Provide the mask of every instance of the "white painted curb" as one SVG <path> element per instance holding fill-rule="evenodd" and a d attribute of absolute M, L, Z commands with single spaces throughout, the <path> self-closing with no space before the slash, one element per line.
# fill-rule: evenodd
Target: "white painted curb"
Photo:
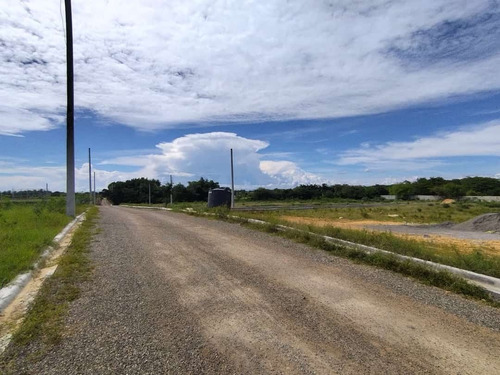
<path fill-rule="evenodd" d="M 34 271 L 38 268 L 42 261 L 48 257 L 54 248 L 49 246 L 42 254 L 33 266 L 33 270 L 19 275 L 6 286 L 0 289 L 0 313 L 14 300 L 24 287 L 31 279 Z M 54 238 L 54 243 L 59 243 L 70 230 L 79 222 L 85 218 L 85 213 L 82 213 L 72 221 L 58 234 Z"/>

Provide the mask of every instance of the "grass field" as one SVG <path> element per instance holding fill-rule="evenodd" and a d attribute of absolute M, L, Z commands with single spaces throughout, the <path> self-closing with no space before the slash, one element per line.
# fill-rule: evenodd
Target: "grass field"
<path fill-rule="evenodd" d="M 30 269 L 45 247 L 51 244 L 55 236 L 70 222 L 70 218 L 65 215 L 65 200 L 60 198 L 54 198 L 36 203 L 24 204 L 12 203 L 8 201 L 0 201 L 0 287 L 4 286 L 20 273 Z M 77 211 L 82 212 L 84 208 L 80 206 Z"/>

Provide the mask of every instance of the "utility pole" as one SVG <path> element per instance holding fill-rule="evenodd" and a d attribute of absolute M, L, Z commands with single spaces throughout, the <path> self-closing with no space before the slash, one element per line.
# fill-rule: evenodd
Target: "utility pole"
<path fill-rule="evenodd" d="M 72 23 L 71 0 L 65 0 L 66 32 L 66 49 L 67 71 L 67 138 L 66 145 L 67 167 L 66 196 L 66 214 L 71 217 L 75 217 L 75 171 L 74 148 L 74 86 L 73 63 L 73 46 Z"/>
<path fill-rule="evenodd" d="M 172 175 L 170 175 L 170 183 L 171 187 L 170 192 L 170 204 L 172 207 L 173 203 L 173 182 Z"/>
<path fill-rule="evenodd" d="M 93 199 L 92 188 L 91 162 L 91 148 L 88 148 L 88 155 L 89 173 L 89 204 L 92 204 Z"/>
<path fill-rule="evenodd" d="M 234 208 L 234 177 L 233 158 L 233 151 L 232 147 L 230 151 L 231 159 L 231 208 Z"/>

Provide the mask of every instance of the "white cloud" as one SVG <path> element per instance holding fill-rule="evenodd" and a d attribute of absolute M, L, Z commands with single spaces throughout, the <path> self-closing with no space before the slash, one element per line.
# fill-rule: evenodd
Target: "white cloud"
<path fill-rule="evenodd" d="M 264 160 L 262 158 L 269 158 L 271 154 L 263 155 L 259 153 L 270 145 L 262 140 L 244 138 L 233 133 L 223 132 L 211 132 L 213 133 L 191 134 L 157 145 L 158 154 L 143 154 L 113 158 L 92 166 L 92 171 L 96 173 L 97 189 L 100 190 L 113 181 L 123 181 L 128 179 L 142 177 L 159 179 L 163 183 L 169 181 L 169 175 L 173 174 L 175 183 L 198 179 L 202 177 L 214 180 L 226 186 L 230 186 L 230 148 L 234 153 L 234 164 L 236 188 L 253 188 L 261 186 L 273 187 L 277 186 L 288 187 L 300 184 L 321 183 L 327 181 L 317 175 L 304 171 L 295 162 Z M 66 172 L 65 167 L 58 166 L 50 167 L 32 167 L 8 160 L 0 161 L 0 190 L 16 190 L 44 188 L 47 181 L 51 190 L 65 190 Z M 88 191 L 88 162 L 75 169 L 76 191 Z M 126 172 L 119 170 L 128 167 Z"/>
<path fill-rule="evenodd" d="M 423 0 L 354 2 L 349 0 L 331 2 L 291 1 L 279 0 L 268 2 L 243 1 L 230 2 L 169 0 L 89 0 L 74 3 L 75 104 L 78 108 L 91 110 L 104 117 L 139 129 L 151 129 L 180 126 L 187 122 L 238 121 L 336 117 L 380 112 L 421 102 L 500 88 L 500 57 L 494 31 L 498 21 L 498 5 L 488 0 Z M 58 2 L 4 0 L 0 15 L 0 134 L 12 135 L 34 130 L 46 130 L 58 125 L 64 117 L 65 95 L 65 46 Z M 490 18 L 480 18 L 485 14 L 493 14 Z"/>
<path fill-rule="evenodd" d="M 392 142 L 376 145 L 362 145 L 357 149 L 346 151 L 336 163 L 340 165 L 352 165 L 359 164 L 367 166 L 373 169 L 404 169 L 409 170 L 426 169 L 445 164 L 444 158 L 454 157 L 495 156 L 500 157 L 500 121 L 496 120 L 491 122 L 446 133 L 442 133 L 405 142 Z"/>
<path fill-rule="evenodd" d="M 289 161 L 271 161 L 268 160 L 259 162 L 261 171 L 277 180 L 279 185 L 288 186 L 294 186 L 304 184 L 320 184 L 329 182 L 323 178 L 314 174 L 309 173 L 298 167 L 296 163 Z"/>

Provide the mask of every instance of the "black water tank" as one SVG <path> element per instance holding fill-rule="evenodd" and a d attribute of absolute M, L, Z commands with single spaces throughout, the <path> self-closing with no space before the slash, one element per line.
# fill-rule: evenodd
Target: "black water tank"
<path fill-rule="evenodd" d="M 208 207 L 210 208 L 215 207 L 222 206 L 226 205 L 229 208 L 231 204 L 231 189 L 229 188 L 214 188 L 216 189 L 211 189 L 209 190 L 208 199 Z"/>

